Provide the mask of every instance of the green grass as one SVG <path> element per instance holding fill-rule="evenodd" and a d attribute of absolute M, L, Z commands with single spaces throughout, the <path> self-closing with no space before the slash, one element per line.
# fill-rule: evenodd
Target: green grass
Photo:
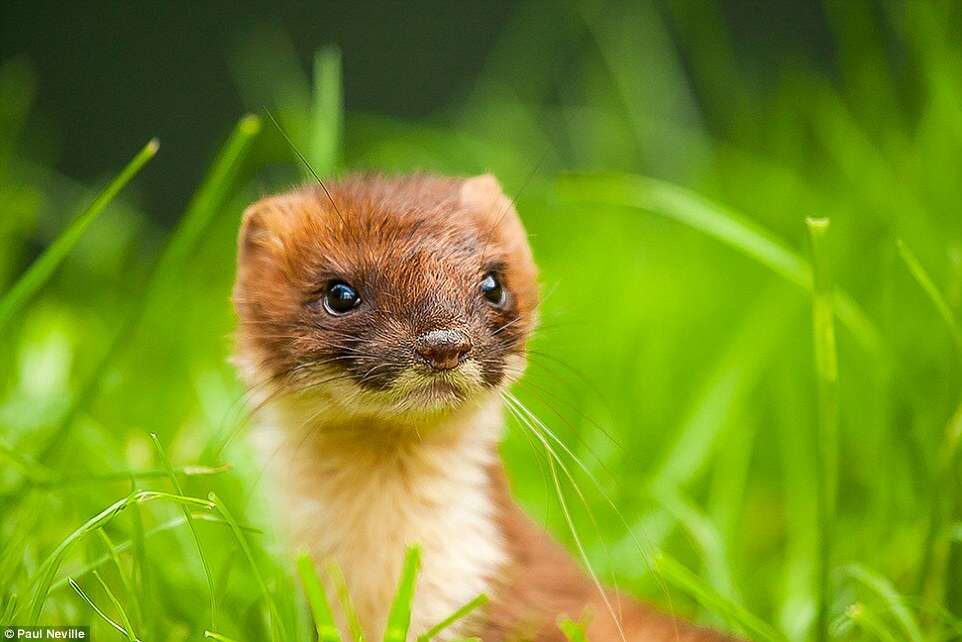
<path fill-rule="evenodd" d="M 217 614 L 216 595 L 213 576 L 197 531 L 192 514 L 188 507 L 185 505 L 181 507 L 184 515 L 185 522 L 189 528 L 191 536 L 195 544 L 203 566 L 208 585 L 210 601 L 210 625 L 212 629 L 217 629 Z M 183 495 L 183 488 L 173 467 L 157 435 L 153 433 L 150 436 L 167 473 L 172 485 L 177 493 Z"/>
<path fill-rule="evenodd" d="M 91 597 L 71 578 L 68 579 L 70 586 L 85 603 L 105 622 L 112 628 L 126 636 L 130 640 L 136 640 L 128 621 L 125 621 L 123 625 L 110 618 L 101 608 L 96 605 Z M 102 586 L 106 589 L 106 585 L 100 580 Z M 117 604 L 116 598 L 112 599 L 116 606 Z M 98 574 L 96 577 L 100 579 Z"/>
<path fill-rule="evenodd" d="M 156 153 L 159 148 L 159 142 L 153 138 L 109 184 L 56 239 L 17 281 L 15 285 L 0 297 L 0 330 L 28 302 L 51 276 L 73 247 L 80 240 L 88 226 L 92 224 L 129 181 L 134 178 Z"/>
<path fill-rule="evenodd" d="M 301 553 L 297 559 L 298 574 L 302 583 L 312 614 L 318 642 L 340 642 L 341 638 L 332 611 L 313 562 L 307 553 Z"/>
<path fill-rule="evenodd" d="M 786 639 L 783 635 L 751 613 L 743 606 L 722 595 L 705 584 L 700 578 L 669 555 L 662 552 L 654 563 L 657 570 L 666 581 L 714 612 L 724 616 L 730 624 L 753 640 L 773 642 Z"/>
<path fill-rule="evenodd" d="M 830 619 L 834 593 L 831 577 L 833 558 L 837 504 L 838 452 L 838 361 L 834 323 L 834 298 L 835 288 L 826 246 L 830 223 L 828 219 L 810 219 L 806 220 L 811 242 L 814 268 L 813 314 L 814 356 L 818 403 L 818 426 L 816 433 L 817 496 L 819 531 L 819 549 L 817 565 L 817 580 L 819 591 L 816 636 L 819 641 L 828 640 Z"/>
<path fill-rule="evenodd" d="M 235 55 L 237 88 L 254 114 L 269 109 L 321 177 L 355 168 L 470 174 L 493 170 L 516 199 L 542 272 L 544 303 L 525 378 L 511 392 L 504 455 L 517 499 L 603 581 L 696 621 L 766 640 L 953 640 L 962 636 L 962 475 L 959 452 L 962 433 L 962 218 L 957 214 L 962 152 L 962 35 L 956 3 L 823 3 L 835 37 L 828 68 L 805 59 L 744 62 L 738 39 L 711 4 L 668 2 L 659 11 L 640 3 L 607 7 L 522 4 L 475 83 L 433 115 L 404 119 L 352 110 L 338 71 L 359 53 L 322 47 L 306 71 L 276 42 L 247 39 Z M 281 135 L 254 116 L 242 117 L 226 140 L 209 139 L 210 168 L 170 231 L 160 224 L 135 175 L 153 152 L 149 146 L 121 173 L 85 187 L 36 159 L 48 158 L 29 104 L 18 102 L 0 121 L 0 516 L 0 623 L 89 623 L 97 640 L 336 641 L 331 611 L 349 604 L 341 574 L 321 560 L 297 559 L 279 537 L 261 468 L 246 438 L 245 393 L 229 365 L 234 248 L 240 213 L 253 199 L 308 178 Z M 0 95 L 29 99 L 22 63 L 0 63 Z M 389 630 L 394 640 L 404 636 L 414 565 L 409 565 Z M 578 641 L 581 612 L 561 617 L 564 634 Z M 805 226 L 811 216 L 832 220 L 829 233 Z M 269 65 L 271 78 L 251 75 L 251 59 Z M 228 116 L 209 130 L 227 131 Z"/>
<path fill-rule="evenodd" d="M 260 130 L 260 120 L 250 115 L 241 119 L 192 200 L 178 226 L 168 241 L 139 295 L 125 312 L 125 319 L 114 338 L 47 440 L 47 445 L 40 450 L 40 460 L 49 460 L 66 442 L 66 438 L 78 417 L 98 393 L 114 362 L 125 348 L 140 324 L 155 292 L 166 285 L 188 259 L 190 253 L 196 245 L 226 196 L 237 167 L 252 139 Z M 11 291 L 16 292 L 23 281 L 31 278 L 31 268 Z M 72 227 L 63 234 L 68 235 L 74 231 Z M 60 237 L 54 247 L 60 246 Z M 46 253 L 38 262 L 46 259 Z"/>
<path fill-rule="evenodd" d="M 469 616 L 476 610 L 482 607 L 488 603 L 490 598 L 485 594 L 480 594 L 457 609 L 444 619 L 431 627 L 423 633 L 417 636 L 417 642 L 429 642 L 459 621 Z"/>

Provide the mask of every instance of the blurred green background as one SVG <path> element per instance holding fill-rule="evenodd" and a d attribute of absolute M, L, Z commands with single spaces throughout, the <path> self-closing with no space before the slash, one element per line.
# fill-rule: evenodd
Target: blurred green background
<path fill-rule="evenodd" d="M 4 2 L 0 16 L 0 622 L 94 623 L 96 639 L 126 639 L 94 613 L 79 592 L 145 640 L 201 639 L 207 628 L 239 640 L 268 640 L 281 618 L 287 640 L 311 640 L 308 615 L 294 583 L 290 555 L 274 540 L 259 467 L 246 443 L 244 393 L 229 364 L 234 240 L 241 210 L 254 199 L 308 178 L 264 112 L 268 107 L 321 174 L 371 167 L 393 172 L 495 173 L 516 200 L 543 273 L 543 320 L 518 397 L 566 442 L 585 468 L 565 457 L 588 506 L 566 482 L 566 498 L 595 569 L 604 579 L 699 621 L 764 639 L 962 640 L 962 506 L 958 504 L 962 387 L 962 213 L 962 4 L 955 2 L 660 2 L 555 2 L 346 5 L 175 3 L 146 7 Z M 811 255 L 805 218 L 831 219 L 823 250 L 836 285 L 838 385 L 818 385 L 813 338 Z M 504 449 L 516 496 L 560 538 L 573 545 L 540 453 L 515 421 Z M 86 521 L 137 488 L 174 492 L 151 432 L 164 444 L 185 496 L 205 498 L 214 490 L 242 526 L 250 557 L 218 512 L 193 505 L 196 541 L 177 504 L 161 496 L 77 532 Z M 156 157 L 82 230 L 67 227 L 153 135 L 162 141 Z M 59 237 L 65 260 L 15 307 L 27 270 Z M 819 520 L 819 491 L 837 474 L 837 507 Z M 837 399 L 837 465 L 832 458 L 833 399 Z M 211 571 L 216 621 L 197 541 Z"/>

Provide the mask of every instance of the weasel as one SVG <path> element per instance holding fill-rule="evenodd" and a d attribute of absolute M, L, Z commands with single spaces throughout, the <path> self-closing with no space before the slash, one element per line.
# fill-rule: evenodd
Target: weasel
<path fill-rule="evenodd" d="M 407 546 L 419 543 L 423 552 L 411 620 L 412 639 L 483 591 L 491 598 L 485 608 L 443 633 L 442 640 L 476 635 L 486 642 L 509 640 L 564 641 L 557 618 L 591 616 L 587 636 L 593 642 L 660 640 L 723 641 L 731 638 L 680 621 L 612 592 L 606 595 L 619 614 L 617 621 L 594 584 L 560 546 L 523 514 L 512 500 L 497 449 L 504 429 L 500 393 L 523 373 L 526 341 L 536 324 L 539 299 L 536 268 L 520 218 L 494 177 L 454 178 L 426 175 L 399 177 L 362 174 L 265 198 L 248 207 L 241 226 L 234 303 L 239 320 L 235 358 L 243 379 L 259 394 L 260 442 L 273 461 L 292 538 L 318 562 L 331 558 L 342 570 L 366 640 L 380 641 Z"/>

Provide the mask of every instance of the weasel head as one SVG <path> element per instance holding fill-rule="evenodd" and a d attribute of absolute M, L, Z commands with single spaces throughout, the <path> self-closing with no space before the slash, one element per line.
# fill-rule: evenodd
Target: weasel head
<path fill-rule="evenodd" d="M 279 396 L 292 396 L 322 412 L 349 418 L 381 417 L 400 420 L 429 417 L 484 400 L 519 376 L 525 366 L 525 344 L 536 322 L 538 297 L 536 270 L 522 225 L 513 205 L 491 175 L 462 179 L 427 176 L 395 177 L 356 175 L 327 184 L 328 193 L 318 185 L 259 200 L 245 212 L 239 239 L 238 269 L 233 299 L 240 323 L 237 338 L 237 361 L 248 384 Z"/>

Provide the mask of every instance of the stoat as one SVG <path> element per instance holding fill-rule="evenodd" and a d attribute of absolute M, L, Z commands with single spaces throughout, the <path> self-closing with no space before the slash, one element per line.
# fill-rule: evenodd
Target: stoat
<path fill-rule="evenodd" d="M 445 633 L 443 639 L 476 635 L 486 642 L 513 640 L 562 641 L 558 616 L 591 617 L 587 637 L 593 642 L 656 640 L 726 640 L 722 635 L 692 626 L 611 591 L 608 602 L 619 602 L 617 617 L 580 567 L 512 502 L 498 450 L 504 427 L 500 393 L 523 373 L 527 340 L 536 323 L 539 299 L 536 269 L 520 218 L 494 177 L 454 178 L 425 175 L 398 177 L 355 175 L 325 185 L 313 185 L 257 201 L 245 212 L 239 237 L 239 256 L 233 300 L 239 319 L 236 358 L 242 376 L 259 397 L 262 448 L 269 453 L 283 499 L 278 506 L 298 545 L 307 549 L 317 563 L 330 559 L 341 568 L 367 641 L 381 639 L 406 548 L 416 542 L 423 552 L 412 615 L 411 636 L 421 633 L 482 592 L 490 597 L 489 605 Z"/>

